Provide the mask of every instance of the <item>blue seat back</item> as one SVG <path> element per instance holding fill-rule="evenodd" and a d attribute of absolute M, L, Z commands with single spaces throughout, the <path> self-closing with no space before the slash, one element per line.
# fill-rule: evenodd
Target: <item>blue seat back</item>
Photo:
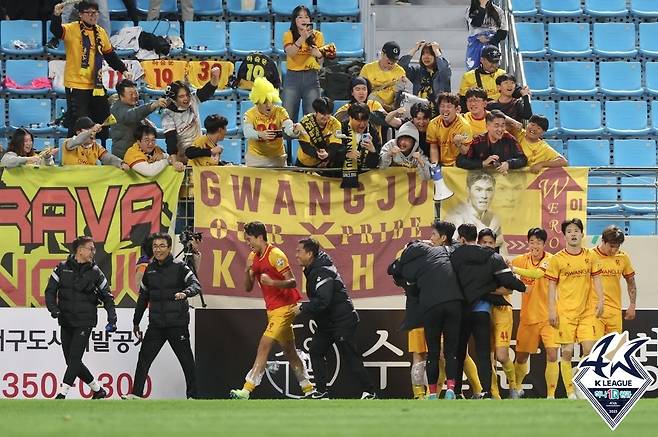
<path fill-rule="evenodd" d="M 221 160 L 231 162 L 238 165 L 243 163 L 243 153 L 244 149 L 242 140 L 238 139 L 226 139 L 221 142 L 221 144 L 224 148 L 224 149 L 221 155 Z"/>
<path fill-rule="evenodd" d="M 516 24 L 517 38 L 519 46 L 518 49 L 521 53 L 545 52 L 545 32 L 543 23 L 517 22 Z"/>
<path fill-rule="evenodd" d="M 581 0 L 540 0 L 540 11 L 547 15 L 560 16 L 571 16 L 578 15 L 582 12 L 581 7 Z"/>
<path fill-rule="evenodd" d="M 46 60 L 22 60 L 10 59 L 5 62 L 6 68 L 6 74 L 19 85 L 29 86 L 33 79 L 38 78 L 48 77 L 48 65 Z"/>
<path fill-rule="evenodd" d="M 221 15 L 222 11 L 222 0 L 193 0 L 193 7 L 195 15 Z"/>
<path fill-rule="evenodd" d="M 658 23 L 653 22 L 649 23 L 648 22 L 644 23 L 639 23 L 639 44 L 640 50 L 643 50 L 651 52 L 658 52 Z"/>
<path fill-rule="evenodd" d="M 605 105 L 606 109 L 606 126 L 611 129 L 622 130 L 642 130 L 647 128 L 648 124 L 647 118 L 648 110 L 646 101 L 632 101 L 607 101 Z"/>
<path fill-rule="evenodd" d="M 318 12 L 325 15 L 338 16 L 348 16 L 357 15 L 359 12 L 359 4 L 358 0 L 317 0 L 317 8 Z"/>
<path fill-rule="evenodd" d="M 534 94 L 546 92 L 552 88 L 550 84 L 550 67 L 548 61 L 523 61 L 524 69 L 526 80 L 530 89 L 532 90 Z"/>
<path fill-rule="evenodd" d="M 558 92 L 565 92 L 569 94 L 594 94 L 596 91 L 596 66 L 594 62 L 565 61 L 566 62 L 554 62 L 554 71 L 555 87 Z"/>
<path fill-rule="evenodd" d="M 548 119 L 549 123 L 549 131 L 556 129 L 556 111 L 555 102 L 551 100 L 551 101 L 532 100 L 531 105 L 533 114 L 542 115 Z"/>
<path fill-rule="evenodd" d="M 363 28 L 362 23 L 338 22 L 326 22 L 321 24 L 321 29 L 326 43 L 333 42 L 336 46 L 337 53 L 344 52 L 349 53 L 354 52 L 352 56 L 360 56 L 364 48 L 363 37 Z"/>
<path fill-rule="evenodd" d="M 565 56 L 587 56 L 591 51 L 590 47 L 589 28 L 589 24 L 585 23 L 548 23 L 548 33 L 549 51 L 559 53 Z"/>
<path fill-rule="evenodd" d="M 245 52 L 250 52 L 259 51 L 265 53 L 270 53 L 272 32 L 270 23 L 249 21 L 239 22 L 229 22 L 230 46 L 231 50 L 239 50 Z"/>
<path fill-rule="evenodd" d="M 595 130 L 601 128 L 601 103 L 598 101 L 561 101 L 559 104 L 559 114 L 561 127 L 565 129 L 582 130 Z M 572 151 L 569 149 L 570 157 Z"/>
<path fill-rule="evenodd" d="M 19 40 L 29 45 L 33 45 L 34 48 L 43 47 L 43 30 L 41 21 L 27 20 L 3 20 L 0 26 L 0 44 L 4 47 L 13 47 L 12 41 Z"/>
<path fill-rule="evenodd" d="M 191 48 L 195 48 L 199 46 L 205 46 L 209 50 L 226 50 L 226 24 L 223 22 L 207 21 L 188 21 L 184 23 L 185 37 L 185 47 Z"/>
<path fill-rule="evenodd" d="M 628 11 L 626 4 L 626 0 L 585 0 L 585 10 L 588 14 L 596 16 L 612 16 L 625 15 Z"/>
<path fill-rule="evenodd" d="M 608 140 L 578 139 L 568 140 L 568 144 L 567 148 L 569 157 L 569 164 L 572 166 L 610 166 L 610 146 Z"/>
<path fill-rule="evenodd" d="M 206 117 L 213 114 L 218 114 L 225 117 L 228 121 L 227 130 L 233 130 L 237 128 L 237 102 L 230 100 L 207 100 L 202 102 L 199 108 L 200 119 L 202 124 Z"/>
<path fill-rule="evenodd" d="M 593 47 L 595 52 L 611 56 L 628 56 L 637 53 L 636 44 L 636 31 L 634 23 L 594 23 L 593 28 Z"/>
<path fill-rule="evenodd" d="M 656 140 L 630 139 L 615 139 L 613 143 L 613 161 L 615 166 L 626 167 L 645 167 L 657 165 L 656 150 Z"/>
<path fill-rule="evenodd" d="M 621 62 L 601 62 L 599 65 L 599 75 L 601 88 L 604 93 L 610 93 L 614 95 L 633 94 L 641 93 L 643 91 L 642 82 L 642 66 L 640 62 Z"/>
<path fill-rule="evenodd" d="M 589 176 L 588 181 L 588 187 L 587 196 L 588 200 L 607 201 L 614 203 L 618 201 L 618 190 L 617 177 L 613 176 Z M 603 185 L 599 187 L 591 185 Z"/>
<path fill-rule="evenodd" d="M 13 127 L 24 127 L 28 129 L 31 127 L 45 127 L 51 120 L 51 101 L 48 99 L 39 99 L 30 98 L 26 99 L 9 99 L 9 124 Z"/>

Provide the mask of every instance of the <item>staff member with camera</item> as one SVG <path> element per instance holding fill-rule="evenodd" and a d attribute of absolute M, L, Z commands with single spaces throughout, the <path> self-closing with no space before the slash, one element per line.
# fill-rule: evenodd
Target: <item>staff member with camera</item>
<path fill-rule="evenodd" d="M 130 399 L 141 398 L 151 364 L 165 343 L 169 343 L 180 363 L 184 373 L 186 382 L 186 394 L 188 398 L 196 398 L 196 382 L 194 357 L 191 348 L 188 326 L 190 320 L 188 299 L 200 293 L 200 284 L 192 271 L 185 263 L 175 260 L 171 254 L 172 242 L 171 236 L 165 233 L 157 233 L 152 236 L 153 259 L 147 267 L 142 279 L 133 321 L 134 326 L 133 331 L 142 342 L 136 369 L 132 393 L 124 398 Z M 143 337 L 139 324 L 148 305 L 149 309 L 149 325 Z"/>

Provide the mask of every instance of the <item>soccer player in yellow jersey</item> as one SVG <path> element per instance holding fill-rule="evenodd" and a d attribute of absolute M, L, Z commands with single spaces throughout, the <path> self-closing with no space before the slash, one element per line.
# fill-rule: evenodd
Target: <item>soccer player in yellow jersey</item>
<path fill-rule="evenodd" d="M 486 121 L 486 116 L 489 112 L 486 110 L 487 100 L 487 93 L 482 88 L 472 87 L 467 90 L 465 95 L 468 112 L 463 116 L 469 124 L 471 128 L 473 137 L 487 132 Z"/>
<path fill-rule="evenodd" d="M 472 142 L 472 131 L 470 125 L 459 113 L 461 109 L 458 95 L 450 93 L 441 93 L 437 99 L 437 103 L 439 110 L 439 115 L 430 121 L 427 130 L 427 141 L 430 147 L 430 162 L 444 166 L 454 166 L 461 147 L 468 145 Z"/>
<path fill-rule="evenodd" d="M 204 126 L 206 130 L 206 135 L 202 135 L 194 140 L 192 145 L 185 150 L 185 154 L 192 166 L 208 166 L 220 164 L 223 146 L 218 142 L 223 140 L 226 134 L 228 122 L 226 118 L 217 114 L 212 114 L 204 119 Z"/>
<path fill-rule="evenodd" d="M 590 249 L 582 248 L 583 224 L 580 219 L 575 218 L 561 223 L 561 228 L 566 240 L 566 247 L 541 265 L 549 282 L 548 305 L 549 323 L 558 330 L 557 341 L 561 349 L 561 361 L 560 365 L 569 399 L 575 399 L 574 386 L 568 376 L 572 375 L 571 363 L 575 343 L 581 343 L 581 355 L 588 355 L 596 341 L 596 319 L 603 315 L 604 299 L 600 276 L 601 272 L 600 264 Z M 596 294 L 595 318 L 589 314 L 589 291 L 592 283 Z"/>
<path fill-rule="evenodd" d="M 622 308 L 620 279 L 622 275 L 626 281 L 630 304 L 626 311 L 625 320 L 631 320 L 635 319 L 635 313 L 637 289 L 635 281 L 635 272 L 628 254 L 619 249 L 625 238 L 623 231 L 612 224 L 603 231 L 600 243 L 592 252 L 601 265 L 601 281 L 605 298 L 605 302 L 602 317 L 596 319 L 596 339 L 612 332 L 622 332 Z M 592 298 L 594 294 L 590 293 L 590 304 L 595 303 Z"/>
<path fill-rule="evenodd" d="M 546 355 L 546 362 L 545 377 L 547 389 L 547 398 L 554 399 L 559 374 L 557 334 L 555 329 L 548 323 L 548 281 L 544 276 L 544 272 L 540 267 L 543 263 L 548 261 L 552 255 L 544 250 L 547 237 L 547 233 L 543 228 L 530 228 L 527 234 L 529 252 L 514 258 L 511 263 L 514 273 L 519 274 L 526 287 L 526 291 L 522 296 L 522 302 L 519 325 L 517 331 L 515 370 L 516 388 L 521 398 L 523 394 L 522 382 L 528 372 L 528 362 L 530 354 L 537 353 L 540 339 L 544 347 Z M 571 379 L 570 373 L 566 378 Z"/>
<path fill-rule="evenodd" d="M 506 118 L 507 129 L 517 140 L 528 160 L 527 164 L 531 172 L 538 173 L 544 168 L 557 167 L 563 167 L 568 165 L 567 160 L 550 146 L 547 142 L 543 140 L 543 136 L 550 126 L 547 118 L 541 115 L 532 115 L 528 121 L 527 127 L 523 130 L 523 125 L 519 122 L 509 117 Z"/>

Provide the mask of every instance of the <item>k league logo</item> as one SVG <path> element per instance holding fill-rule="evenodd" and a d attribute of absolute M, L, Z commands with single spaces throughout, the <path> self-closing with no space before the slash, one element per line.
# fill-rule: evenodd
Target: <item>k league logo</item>
<path fill-rule="evenodd" d="M 578 370 L 574 382 L 586 396 L 591 404 L 613 431 L 645 392 L 652 382 L 652 378 L 634 356 L 637 351 L 649 338 L 643 337 L 628 341 L 628 332 L 620 333 L 611 333 L 598 340 L 590 354 L 579 363 Z"/>

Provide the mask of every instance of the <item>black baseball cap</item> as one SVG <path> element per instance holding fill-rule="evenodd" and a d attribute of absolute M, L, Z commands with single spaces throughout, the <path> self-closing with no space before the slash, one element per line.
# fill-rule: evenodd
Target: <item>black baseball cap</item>
<path fill-rule="evenodd" d="M 481 53 L 481 57 L 484 58 L 493 63 L 497 63 L 500 62 L 501 57 L 501 53 L 500 51 L 496 46 L 492 45 L 488 45 L 483 48 Z"/>
<path fill-rule="evenodd" d="M 400 46 L 394 41 L 389 41 L 384 44 L 382 48 L 382 51 L 386 56 L 388 58 L 395 61 L 399 59 L 400 53 Z"/>

